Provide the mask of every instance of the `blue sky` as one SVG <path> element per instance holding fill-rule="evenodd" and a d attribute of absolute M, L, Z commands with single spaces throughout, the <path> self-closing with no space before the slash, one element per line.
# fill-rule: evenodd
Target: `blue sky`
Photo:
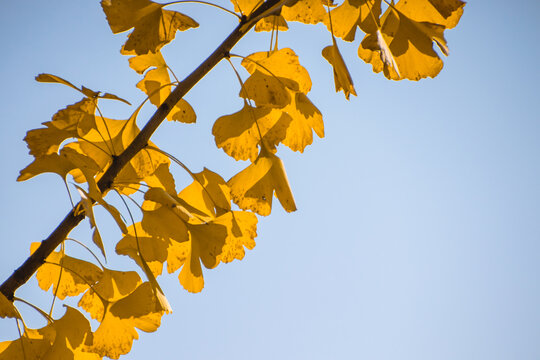
<path fill-rule="evenodd" d="M 317 140 L 302 155 L 280 148 L 299 211 L 288 215 L 276 205 L 272 216 L 260 220 L 256 248 L 243 260 L 205 272 L 206 289 L 193 296 L 182 289 L 175 274 L 160 278 L 175 313 L 165 317 L 158 333 L 143 334 L 126 359 L 145 359 L 151 357 L 198 359 L 372 359 L 376 360 L 433 359 L 540 359 L 540 160 L 540 114 L 538 106 L 538 2 L 534 1 L 502 2 L 469 1 L 458 28 L 445 32 L 451 52 L 439 77 L 419 82 L 390 82 L 355 56 L 359 40 L 341 46 L 359 95 L 348 102 L 334 90 L 331 68 L 319 53 L 331 40 L 322 27 L 293 26 L 291 31 L 280 35 L 280 47 L 293 47 L 315 83 L 309 97 L 324 115 L 326 138 Z M 57 74 L 77 84 L 117 94 L 136 103 L 144 98 L 135 85 L 139 78 L 118 51 L 126 36 L 112 36 L 98 1 L 58 0 L 51 2 L 11 2 L 3 4 L 0 19 L 2 41 L 0 102 L 3 124 L 0 139 L 3 168 L 0 184 L 2 191 L 0 272 L 1 282 L 27 257 L 30 243 L 45 238 L 64 216 L 70 206 L 63 184 L 56 175 L 43 175 L 20 184 L 15 181 L 19 171 L 31 161 L 22 138 L 61 108 L 80 99 L 78 94 L 62 86 L 36 83 L 32 78 L 42 72 Z M 198 125 L 165 124 L 156 134 L 153 141 L 182 160 L 195 172 L 206 166 L 228 178 L 247 165 L 233 161 L 215 146 L 210 130 L 216 118 L 241 109 L 236 78 L 226 63 L 220 64 L 186 96 L 198 114 Z M 195 18 L 202 25 L 196 30 L 180 34 L 163 53 L 179 78 L 187 75 L 235 25 L 235 18 L 201 6 L 185 5 L 175 8 Z M 244 55 L 268 48 L 268 35 L 252 35 L 243 40 L 233 52 Z M 31 281 L 17 295 L 47 307 L 51 299 Z M 110 255 L 121 235 L 104 214 L 98 214 Z M 0 341 L 16 337 L 14 322 L 0 321 Z M 109 117 L 126 118 L 132 110 L 125 105 L 108 105 Z M 89 236 L 87 220 L 73 234 L 82 240 Z M 31 325 L 42 326 L 42 320 L 25 310 Z M 109 266 L 118 267 L 129 264 L 125 259 L 109 260 Z"/>

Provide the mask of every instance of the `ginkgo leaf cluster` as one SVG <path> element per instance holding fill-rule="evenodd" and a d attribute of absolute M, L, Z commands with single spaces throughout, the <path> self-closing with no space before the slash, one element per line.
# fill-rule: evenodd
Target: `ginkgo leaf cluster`
<path fill-rule="evenodd" d="M 141 108 L 148 102 L 157 108 L 155 115 L 190 127 L 198 120 L 195 111 L 183 97 L 173 97 L 185 80 L 178 79 L 161 52 L 162 48 L 177 38 L 177 32 L 198 28 L 199 23 L 186 14 L 165 8 L 176 3 L 162 4 L 147 0 L 102 0 L 101 5 L 113 33 L 130 32 L 119 52 L 127 57 L 128 66 L 141 76 L 136 85 L 146 97 L 127 119 L 114 119 L 105 116 L 101 109 L 101 101 L 110 100 L 131 104 L 117 95 L 77 86 L 57 75 L 39 74 L 36 81 L 63 85 L 75 90 L 81 99 L 59 110 L 39 128 L 28 131 L 25 140 L 34 160 L 19 173 L 18 181 L 24 181 L 43 173 L 56 173 L 68 187 L 72 215 L 88 218 L 92 233 L 89 244 L 73 239 L 62 238 L 55 250 L 48 251 L 36 272 L 37 286 L 53 295 L 51 314 L 56 300 L 74 299 L 78 308 L 66 305 L 62 316 L 57 319 L 35 307 L 47 320 L 47 326 L 33 330 L 24 322 L 15 301 L 27 301 L 0 293 L 0 318 L 16 319 L 17 326 L 23 325 L 18 340 L 0 342 L 0 359 L 116 359 L 129 352 L 140 331 L 151 332 L 158 330 L 163 315 L 173 311 L 158 281 L 164 273 L 178 273 L 179 284 L 190 293 L 203 291 L 207 271 L 245 257 L 246 251 L 254 248 L 259 215 L 270 216 L 275 196 L 286 213 L 295 211 L 297 207 L 281 153 L 283 147 L 300 154 L 325 134 L 322 114 L 309 97 L 313 84 L 308 71 L 292 48 L 278 46 L 279 31 L 295 31 L 288 23 L 321 24 L 328 30 L 328 45 L 321 49 L 321 56 L 330 64 L 336 92 L 342 91 L 348 101 L 353 94 L 361 99 L 363 88 L 355 88 L 349 67 L 339 48 L 358 39 L 358 56 L 388 78 L 416 80 L 437 75 L 443 66 L 441 56 L 450 54 L 443 32 L 456 26 L 463 12 L 464 2 L 459 0 L 344 0 L 336 4 L 331 0 L 231 0 L 230 4 L 217 3 L 213 5 L 237 16 L 241 23 L 234 32 L 242 32 L 246 23 L 262 36 L 270 35 L 270 48 L 256 48 L 252 54 L 236 55 L 229 51 L 217 52 L 219 59 L 229 61 L 238 79 L 238 95 L 242 104 L 237 112 L 221 116 L 213 123 L 212 132 L 216 146 L 235 160 L 248 162 L 227 180 L 202 165 L 203 171 L 193 172 L 178 159 L 161 149 L 148 138 L 141 144 L 136 144 L 152 119 L 141 131 L 137 124 Z M 113 240 L 102 236 L 95 206 L 101 207 L 118 226 L 119 235 Z M 110 261 L 112 255 L 105 252 L 113 244 L 116 254 L 126 256 L 134 262 L 131 269 L 106 268 L 100 259 Z M 184 170 L 191 180 L 187 183 L 174 177 L 173 165 Z M 71 242 L 88 250 L 89 258 L 75 257 Z M 114 192 L 127 209 L 120 211 L 110 200 Z M 119 158 L 131 152 L 128 161 L 115 171 Z M 32 243 L 29 253 L 36 254 L 44 244 Z M 74 183 L 70 192 L 68 182 L 71 178 Z"/>

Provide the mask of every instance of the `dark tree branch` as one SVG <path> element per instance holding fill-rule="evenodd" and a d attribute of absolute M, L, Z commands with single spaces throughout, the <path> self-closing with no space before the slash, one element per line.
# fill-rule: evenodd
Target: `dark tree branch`
<path fill-rule="evenodd" d="M 114 158 L 112 163 L 97 183 L 102 193 L 110 189 L 115 179 L 124 166 L 141 150 L 145 147 L 152 135 L 164 120 L 175 104 L 183 98 L 193 87 L 199 81 L 216 65 L 228 55 L 230 51 L 236 44 L 259 20 L 280 10 L 282 6 L 291 0 L 267 0 L 250 15 L 243 18 L 240 23 L 231 33 L 216 49 L 213 53 L 177 86 L 159 107 L 130 145 L 118 156 Z M 0 292 L 9 299 L 13 299 L 15 291 L 21 286 L 26 283 L 44 262 L 47 257 L 63 242 L 68 235 L 85 217 L 84 212 L 77 215 L 72 210 L 46 239 L 42 241 L 38 249 L 32 254 L 25 261 L 0 287 Z M 80 203 L 75 208 L 80 208 Z"/>

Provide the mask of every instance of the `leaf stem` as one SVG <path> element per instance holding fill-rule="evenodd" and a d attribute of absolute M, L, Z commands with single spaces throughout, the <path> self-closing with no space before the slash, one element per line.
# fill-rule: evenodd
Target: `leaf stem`
<path fill-rule="evenodd" d="M 54 321 L 50 315 L 49 315 L 38 307 L 27 301 L 23 299 L 16 297 L 15 296 L 12 300 L 21 302 L 31 307 L 43 316 L 49 323 L 53 323 Z"/>
<path fill-rule="evenodd" d="M 55 303 L 57 296 L 58 291 L 62 277 L 63 271 L 63 267 L 62 267 L 59 272 L 58 280 L 54 292 L 50 310 L 49 312 L 49 316 L 53 316 L 52 315 L 54 308 Z M 60 259 L 60 265 L 63 265 L 63 263 L 65 252 L 65 242 L 61 242 L 61 250 L 62 256 Z"/>
<path fill-rule="evenodd" d="M 86 249 L 95 259 L 99 264 L 102 269 L 102 271 L 105 267 L 101 262 L 95 253 L 88 247 L 83 243 L 73 238 L 66 238 L 66 240 L 72 241 L 78 244 Z"/>

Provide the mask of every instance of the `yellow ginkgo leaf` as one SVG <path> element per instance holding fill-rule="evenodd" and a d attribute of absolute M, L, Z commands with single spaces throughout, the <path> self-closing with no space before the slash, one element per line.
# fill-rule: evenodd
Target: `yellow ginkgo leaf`
<path fill-rule="evenodd" d="M 443 34 L 445 27 L 441 25 L 425 22 L 418 22 L 409 18 L 393 7 L 389 7 L 382 18 L 382 31 L 366 35 L 359 48 L 358 53 L 361 58 L 372 65 L 375 72 L 384 71 L 385 76 L 390 79 L 397 80 L 404 78 L 415 81 L 427 77 L 435 77 L 443 67 L 443 62 L 433 48 L 434 41 L 444 54 L 448 56 L 448 49 Z M 388 51 L 384 48 L 385 44 L 393 58 L 389 57 Z"/>
<path fill-rule="evenodd" d="M 161 163 L 157 168 L 153 174 L 144 178 L 143 181 L 150 187 L 158 187 L 163 189 L 169 193 L 175 193 L 175 182 L 173 177 L 169 170 L 169 164 L 165 163 Z"/>
<path fill-rule="evenodd" d="M 103 274 L 102 270 L 92 263 L 65 255 L 60 252 L 54 252 L 46 258 L 46 262 L 37 270 L 36 277 L 40 288 L 47 292 L 52 285 L 53 289 L 53 293 L 56 293 L 57 297 L 62 300 L 69 296 L 76 296 L 87 290 L 98 281 L 102 278 Z M 40 243 L 31 243 L 31 254 L 39 247 Z"/>
<path fill-rule="evenodd" d="M 261 4 L 261 0 L 231 0 L 232 3 L 236 12 L 240 12 L 244 15 L 246 16 L 250 15 L 257 6 Z"/>
<path fill-rule="evenodd" d="M 96 116 L 96 128 L 91 130 L 84 136 L 84 141 L 77 142 L 77 150 L 93 159 L 101 169 L 105 169 L 112 163 L 113 155 L 117 155 L 123 152 L 140 131 L 136 124 L 137 111 L 127 120 L 115 120 Z M 156 151 L 149 148 L 144 148 L 133 157 L 127 165 L 123 168 L 115 179 L 114 188 L 123 193 L 129 194 L 135 192 L 141 181 L 154 174 L 161 164 L 170 164 L 169 159 L 164 155 Z M 156 147 L 150 141 L 149 146 Z"/>
<path fill-rule="evenodd" d="M 297 56 L 291 48 L 284 48 L 279 50 L 271 52 L 259 52 L 251 54 L 242 61 L 242 66 L 251 74 L 258 70 L 262 73 L 282 79 L 288 79 L 289 81 L 283 84 L 293 90 L 299 91 L 307 94 L 310 90 L 312 85 L 308 71 L 299 63 Z M 292 86 L 291 81 L 296 82 L 298 88 Z"/>
<path fill-rule="evenodd" d="M 158 276 L 162 274 L 163 264 L 167 259 L 168 252 L 167 254 L 168 241 L 159 238 L 153 237 L 144 230 L 140 222 L 128 227 L 128 233 L 116 244 L 116 252 L 121 255 L 129 256 L 132 259 L 143 269 L 143 265 L 139 253 L 139 248 L 148 266 L 154 275 L 154 276 Z"/>
<path fill-rule="evenodd" d="M 223 116 L 216 120 L 212 129 L 216 144 L 218 148 L 222 148 L 228 155 L 238 160 L 245 160 L 250 159 L 254 161 L 258 155 L 259 150 L 258 146 L 262 141 L 268 148 L 273 149 L 285 138 L 287 129 L 292 120 L 288 114 L 280 110 L 265 108 L 254 108 L 245 103 L 243 109 L 236 113 Z"/>
<path fill-rule="evenodd" d="M 204 286 L 204 282 L 201 263 L 207 268 L 211 269 L 218 265 L 219 262 L 217 258 L 221 253 L 227 237 L 227 228 L 223 225 L 210 222 L 211 223 L 195 225 L 188 224 L 189 234 L 189 240 L 186 244 L 188 252 L 179 274 L 179 280 L 182 286 L 188 291 L 194 293 L 200 292 Z"/>
<path fill-rule="evenodd" d="M 183 210 L 177 207 L 171 209 L 165 206 L 161 206 L 154 210 L 147 210 L 143 211 L 143 215 L 142 226 L 145 231 L 153 237 L 167 241 L 183 242 L 188 240 L 188 237 L 186 223 L 189 218 Z"/>
<path fill-rule="evenodd" d="M 50 324 L 40 329 L 34 329 L 26 328 L 24 333 L 21 338 L 11 341 L 0 342 L 0 360 L 42 360 L 44 356 L 50 349 L 55 339 L 56 332 L 53 326 Z"/>
<path fill-rule="evenodd" d="M 190 28 L 198 27 L 198 23 L 191 18 L 178 12 L 163 9 L 164 4 L 160 4 L 147 0 L 102 0 L 101 4 L 113 33 L 119 33 L 134 28 L 134 30 L 129 34 L 128 39 L 123 48 L 123 50 L 128 52 L 132 50 L 139 55 L 147 54 L 149 52 L 157 52 L 162 47 L 174 39 L 177 30 L 184 31 Z"/>
<path fill-rule="evenodd" d="M 324 137 L 324 125 L 321 112 L 317 109 L 305 94 L 301 92 L 291 92 L 291 104 L 281 110 L 290 115 L 291 121 L 287 126 L 285 138 L 281 142 L 292 150 L 303 152 L 306 146 L 310 145 L 313 141 L 313 131 L 321 138 Z"/>
<path fill-rule="evenodd" d="M 0 294 L 0 318 L 20 318 L 19 314 L 14 305 L 12 301 L 9 301 L 1 292 Z"/>
<path fill-rule="evenodd" d="M 271 15 L 262 19 L 256 24 L 255 29 L 256 32 L 269 31 L 277 30 L 278 31 L 286 31 L 289 29 L 288 25 L 283 16 L 279 15 Z"/>
<path fill-rule="evenodd" d="M 426 22 L 438 24 L 445 26 L 448 29 L 454 28 L 458 23 L 463 13 L 465 2 L 460 0 L 407 0 L 405 1 L 399 1 L 395 6 L 399 11 L 408 17 L 418 22 Z"/>
<path fill-rule="evenodd" d="M 245 99 L 252 99 L 258 107 L 262 106 L 266 107 L 281 108 L 289 104 L 291 100 L 287 87 L 294 89 L 296 86 L 296 82 L 283 78 L 277 78 L 271 75 L 267 75 L 257 70 L 245 81 L 239 95 Z"/>
<path fill-rule="evenodd" d="M 135 235 L 135 241 L 136 249 L 134 253 L 128 249 L 128 253 L 134 254 L 136 259 L 137 264 L 139 265 L 146 275 L 148 280 L 151 285 L 153 292 L 156 297 L 156 301 L 160 304 L 162 310 L 167 313 L 171 313 L 172 309 L 159 284 L 156 279 L 154 274 L 154 270 L 150 267 L 148 261 L 144 255 L 141 248 L 139 238 L 138 232 L 136 232 L 137 228 L 137 224 L 131 227 Z M 155 262 L 152 262 L 153 267 L 155 268 Z M 138 227 L 142 230 L 139 223 Z M 161 272 L 161 268 L 159 268 L 159 272 Z"/>
<path fill-rule="evenodd" d="M 193 174 L 197 181 L 192 184 L 197 184 L 204 199 L 207 195 L 215 211 L 215 215 L 218 216 L 224 211 L 229 211 L 231 208 L 231 199 L 230 190 L 225 180 L 218 174 L 204 167 L 203 171 Z"/>
<path fill-rule="evenodd" d="M 252 250 L 255 246 L 255 240 L 258 220 L 255 214 L 245 211 L 230 211 L 219 217 L 214 220 L 214 223 L 224 225 L 227 229 L 227 237 L 225 243 L 221 249 L 221 253 L 217 256 L 217 260 L 224 263 L 228 263 L 236 259 L 241 261 L 245 255 L 245 248 Z"/>
<path fill-rule="evenodd" d="M 107 93 L 103 93 L 99 91 L 94 91 L 84 86 L 81 87 L 81 89 L 78 88 L 70 82 L 58 76 L 50 74 L 40 74 L 35 78 L 37 82 L 58 83 L 65 85 L 74 89 L 80 92 L 89 98 L 93 99 L 100 98 L 116 100 L 123 102 L 129 105 L 131 105 L 129 102 L 113 94 Z"/>
<path fill-rule="evenodd" d="M 93 202 L 89 195 L 83 189 L 76 185 L 76 187 L 81 197 L 81 203 L 83 204 L 85 216 L 89 219 L 90 226 L 94 230 L 92 238 L 95 244 L 101 251 L 104 257 L 106 257 L 105 250 L 96 222 L 93 210 Z"/>
<path fill-rule="evenodd" d="M 30 164 L 25 168 L 21 170 L 17 181 L 24 181 L 29 179 L 37 175 L 48 172 L 55 173 L 62 177 L 64 180 L 70 171 L 74 169 L 74 165 L 68 160 L 64 157 L 60 155 L 54 153 L 47 155 L 41 156 L 37 158 Z"/>
<path fill-rule="evenodd" d="M 159 107 L 171 92 L 171 81 L 167 65 L 161 53 L 157 52 L 133 57 L 129 59 L 130 66 L 141 75 L 146 71 L 144 78 L 136 86 L 148 95 L 151 103 Z M 196 123 L 196 115 L 190 104 L 182 98 L 173 108 L 167 116 L 167 119 L 186 123 Z"/>
<path fill-rule="evenodd" d="M 57 153 L 60 145 L 64 141 L 77 135 L 75 131 L 68 131 L 59 129 L 45 122 L 46 128 L 35 129 L 28 131 L 24 139 L 27 143 L 30 154 L 36 157 Z"/>
<path fill-rule="evenodd" d="M 65 180 L 68 174 L 77 171 L 73 173 L 75 180 L 83 182 L 88 180 L 92 181 L 94 176 L 101 171 L 101 167 L 90 157 L 80 153 L 69 144 L 60 150 L 60 154 L 53 153 L 37 157 L 34 161 L 21 171 L 17 181 L 25 181 L 37 175 L 48 172 L 55 173 Z M 83 174 L 81 177 L 76 174 Z"/>
<path fill-rule="evenodd" d="M 285 210 L 289 212 L 296 210 L 296 206 L 285 171 L 281 159 L 267 150 L 263 147 L 259 156 L 254 162 L 242 171 L 231 178 L 228 182 L 233 200 L 241 209 L 254 211 L 260 215 L 266 216 L 271 213 L 273 195 L 275 191 L 276 196 Z"/>
<path fill-rule="evenodd" d="M 54 341 L 42 359 L 45 360 L 66 360 L 71 359 L 76 360 L 80 359 L 89 360 L 100 360 L 102 357 L 95 353 L 89 352 L 93 337 L 90 324 L 86 317 L 77 310 L 69 306 L 66 306 L 66 311 L 62 318 L 54 321 L 53 326 L 56 331 L 56 335 Z"/>
<path fill-rule="evenodd" d="M 292 6 L 288 6 L 289 4 L 284 5 L 281 12 L 286 21 L 296 21 L 301 22 L 307 24 L 315 24 L 321 22 L 327 14 L 324 4 L 328 1 L 320 0 L 298 0 L 296 1 L 292 1 Z"/>
<path fill-rule="evenodd" d="M 134 340 L 139 338 L 136 328 L 146 332 L 153 332 L 160 326 L 163 310 L 157 300 L 150 283 L 146 282 L 139 286 L 127 296 L 113 303 L 105 313 L 100 325 L 93 335 L 93 343 L 90 350 L 102 356 L 106 356 L 112 359 L 116 359 L 130 351 Z"/>
<path fill-rule="evenodd" d="M 83 309 L 89 313 L 91 317 L 99 321 L 103 318 L 107 305 L 115 302 L 127 296 L 133 292 L 141 282 L 140 276 L 136 272 L 132 271 L 127 272 L 104 269 L 102 276 L 97 283 L 82 296 L 78 304 Z"/>
<path fill-rule="evenodd" d="M 333 69 L 335 86 L 336 92 L 343 91 L 347 100 L 349 100 L 350 93 L 351 94 L 356 96 L 356 94 L 351 76 L 342 57 L 335 40 L 333 40 L 333 45 L 328 46 L 323 49 L 322 52 L 323 57 L 332 65 Z"/>
<path fill-rule="evenodd" d="M 331 30 L 333 35 L 347 41 L 354 41 L 357 27 L 366 33 L 371 33 L 378 29 L 374 19 L 378 19 L 381 13 L 381 0 L 346 0 L 340 5 L 331 11 L 329 16 L 324 16 L 324 22 L 330 32 Z M 330 17 L 332 20 L 332 26 L 330 26 Z"/>

